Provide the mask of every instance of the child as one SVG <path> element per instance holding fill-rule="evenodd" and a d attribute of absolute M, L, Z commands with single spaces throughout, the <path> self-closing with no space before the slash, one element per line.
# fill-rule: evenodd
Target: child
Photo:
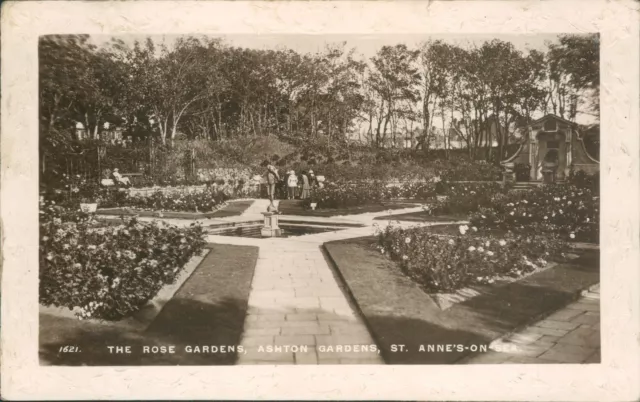
<path fill-rule="evenodd" d="M 295 191 L 297 187 L 298 183 L 298 179 L 293 170 L 292 170 L 288 172 L 287 188 L 288 186 L 288 199 L 295 199 Z"/>

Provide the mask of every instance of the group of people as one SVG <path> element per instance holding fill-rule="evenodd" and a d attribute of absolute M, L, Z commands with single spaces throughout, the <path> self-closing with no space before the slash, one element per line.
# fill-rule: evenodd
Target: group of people
<path fill-rule="evenodd" d="M 317 178 L 312 170 L 303 170 L 300 175 L 296 175 L 295 170 L 291 170 L 286 173 L 287 198 L 291 200 L 292 199 L 299 198 L 303 200 L 309 198 L 312 190 L 320 186 Z M 274 165 L 269 164 L 267 167 L 267 190 L 270 201 L 274 199 L 276 183 L 282 181 Z"/>

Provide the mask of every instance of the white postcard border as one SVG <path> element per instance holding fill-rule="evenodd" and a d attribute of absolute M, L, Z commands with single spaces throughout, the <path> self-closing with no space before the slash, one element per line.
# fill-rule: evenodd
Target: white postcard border
<path fill-rule="evenodd" d="M 2 177 L 1 194 L 4 258 L 2 293 L 2 396 L 10 399 L 344 399 L 553 400 L 615 400 L 638 399 L 639 391 L 633 379 L 638 377 L 639 238 L 638 75 L 638 4 L 630 1 L 559 1 L 550 2 L 501 1 L 405 2 L 364 1 L 322 2 L 190 2 L 182 1 L 142 2 L 6 2 L 2 9 Z M 602 365 L 350 366 L 120 367 L 38 367 L 38 80 L 37 41 L 41 34 L 83 33 L 98 34 L 219 33 L 306 34 L 475 33 L 538 33 L 545 32 L 572 33 L 601 32 L 601 92 L 602 262 Z"/>

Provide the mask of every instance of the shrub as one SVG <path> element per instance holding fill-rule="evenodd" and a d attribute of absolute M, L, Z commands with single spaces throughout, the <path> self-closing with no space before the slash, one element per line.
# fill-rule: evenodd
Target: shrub
<path fill-rule="evenodd" d="M 439 182 L 436 191 L 444 197 L 437 200 L 429 209 L 432 214 L 467 214 L 475 212 L 481 208 L 490 205 L 494 199 L 504 193 L 505 189 L 498 183 L 489 182 L 485 183 L 453 183 Z"/>
<path fill-rule="evenodd" d="M 524 233 L 555 233 L 570 241 L 577 241 L 598 242 L 599 236 L 599 196 L 588 188 L 581 188 L 571 185 L 547 185 L 540 188 L 523 193 L 514 192 L 494 199 L 491 205 L 487 205 L 471 216 L 471 222 L 479 227 L 507 229 Z"/>
<path fill-rule="evenodd" d="M 194 224 L 187 228 L 182 228 L 154 223 L 143 223 L 134 218 L 118 226 L 100 227 L 90 216 L 63 209 L 45 201 L 41 203 L 40 236 L 40 286 L 39 299 L 41 304 L 75 309 L 78 318 L 94 318 L 113 320 L 125 317 L 138 310 L 154 297 L 162 286 L 173 283 L 190 258 L 201 252 L 205 244 L 203 228 Z"/>
<path fill-rule="evenodd" d="M 517 278 L 545 266 L 549 259 L 561 257 L 567 245 L 555 235 L 539 235 L 533 234 L 525 235 L 510 233 L 501 238 L 477 232 L 467 226 L 460 226 L 460 235 L 456 236 L 437 235 L 430 232 L 428 228 L 414 228 L 408 229 L 396 228 L 390 225 L 383 231 L 379 231 L 377 247 L 380 252 L 388 256 L 397 263 L 402 272 L 430 292 L 451 292 L 469 285 L 492 283 L 496 280 L 504 277 Z"/>
<path fill-rule="evenodd" d="M 343 182 L 337 183 L 331 182 L 326 184 L 324 188 L 319 188 L 312 191 L 313 199 L 305 200 L 304 206 L 308 207 L 311 202 L 318 202 L 317 208 L 325 209 L 355 207 L 358 206 L 379 204 L 399 198 L 406 199 L 424 200 L 434 196 L 437 179 L 429 181 L 417 182 L 403 182 L 398 186 L 389 186 L 384 182 L 379 181 L 367 182 Z"/>
<path fill-rule="evenodd" d="M 129 195 L 111 191 L 106 194 L 105 198 L 101 198 L 99 202 L 100 206 L 104 208 L 113 207 L 129 207 L 143 210 L 164 211 L 201 212 L 210 212 L 218 209 L 225 205 L 225 202 L 231 198 L 231 194 L 220 190 L 215 186 L 211 186 L 199 191 L 193 190 L 194 191 L 185 190 L 173 192 L 158 190 L 148 195 L 144 194 Z"/>
<path fill-rule="evenodd" d="M 381 182 L 367 183 L 362 182 L 354 183 L 339 183 L 329 182 L 322 188 L 314 189 L 314 202 L 318 202 L 318 208 L 328 209 L 352 207 L 365 205 L 378 204 L 384 200 L 385 186 Z M 311 201 L 311 199 L 305 200 L 304 206 L 308 207 Z"/>
<path fill-rule="evenodd" d="M 438 174 L 444 181 L 494 181 L 501 180 L 502 176 L 502 169 L 498 166 L 482 161 L 474 161 L 464 158 L 457 158 L 445 161 L 441 161 L 439 165 L 444 166 L 438 170 Z"/>
<path fill-rule="evenodd" d="M 593 174 L 588 174 L 581 170 L 576 172 L 572 170 L 568 178 L 568 182 L 569 184 L 581 189 L 588 189 L 595 193 L 599 193 L 600 187 L 600 180 L 599 173 Z"/>

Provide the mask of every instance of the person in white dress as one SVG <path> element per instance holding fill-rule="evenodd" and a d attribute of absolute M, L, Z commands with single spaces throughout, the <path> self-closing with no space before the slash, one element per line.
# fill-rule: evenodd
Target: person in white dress
<path fill-rule="evenodd" d="M 293 170 L 292 170 L 288 172 L 287 184 L 288 192 L 288 199 L 295 199 L 295 194 L 298 183 L 298 179 Z"/>
<path fill-rule="evenodd" d="M 112 176 L 114 180 L 114 184 L 118 185 L 131 186 L 131 184 L 129 179 L 130 178 L 124 177 L 119 173 L 119 169 L 118 168 L 114 168 L 112 175 Z"/>

